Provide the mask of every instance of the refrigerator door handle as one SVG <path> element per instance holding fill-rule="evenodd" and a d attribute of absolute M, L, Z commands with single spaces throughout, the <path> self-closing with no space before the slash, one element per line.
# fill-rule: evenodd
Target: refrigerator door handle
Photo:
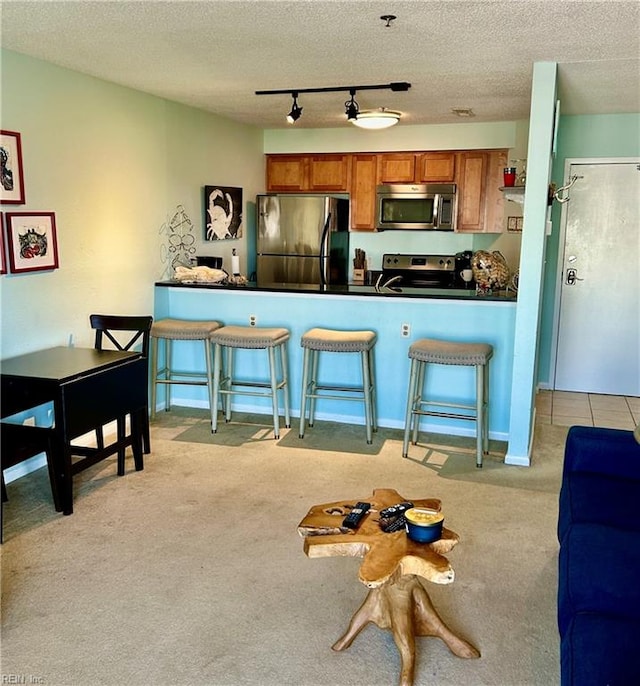
<path fill-rule="evenodd" d="M 326 249 L 328 241 L 327 237 L 330 229 L 331 216 L 331 212 L 328 212 L 324 227 L 322 232 L 319 257 L 320 265 L 320 276 L 321 286 L 327 286 L 325 271 L 324 270 L 324 264 L 326 256 Z"/>

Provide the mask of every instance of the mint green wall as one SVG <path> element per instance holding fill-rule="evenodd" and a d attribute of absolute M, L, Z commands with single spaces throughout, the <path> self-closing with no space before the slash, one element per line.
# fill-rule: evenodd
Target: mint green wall
<path fill-rule="evenodd" d="M 263 131 L 65 69 L 9 51 L 1 51 L 1 129 L 20 132 L 22 139 L 26 204 L 21 206 L 2 205 L 2 211 L 53 211 L 56 216 L 60 268 L 52 271 L 0 276 L 0 294 L 2 309 L 0 354 L 3 358 L 53 345 L 67 345 L 71 337 L 77 345 L 93 345 L 87 315 L 99 311 L 124 314 L 153 312 L 153 282 L 162 276 L 161 246 L 167 242 L 161 227 L 182 203 L 195 227 L 199 253 L 229 256 L 234 246 L 245 260 L 246 231 L 242 240 L 203 244 L 203 186 L 213 184 L 243 187 L 245 203 L 264 188 Z"/>
<path fill-rule="evenodd" d="M 564 182 L 564 168 L 566 159 L 577 158 L 619 158 L 640 156 L 640 113 L 628 114 L 561 116 L 558 131 L 558 145 L 552 171 L 552 180 L 559 188 Z M 548 388 L 552 378 L 553 362 L 550 357 L 553 345 L 554 306 L 558 275 L 558 260 L 561 206 L 555 202 L 552 215 L 553 223 L 552 235 L 547 238 L 546 255 L 546 267 L 543 290 L 543 303 L 539 357 L 538 384 Z"/>

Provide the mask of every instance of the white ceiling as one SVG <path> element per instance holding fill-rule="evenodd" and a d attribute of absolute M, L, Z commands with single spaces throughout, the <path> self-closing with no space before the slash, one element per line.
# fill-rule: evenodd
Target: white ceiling
<path fill-rule="evenodd" d="M 401 111 L 407 125 L 460 122 L 450 108 L 472 108 L 476 121 L 501 121 L 528 118 L 533 64 L 538 61 L 557 61 L 562 114 L 640 112 L 640 0 L 490 0 L 336 1 L 314 0 L 91 1 L 1 0 L 1 46 L 59 65 L 262 128 L 287 127 L 284 117 L 292 105 L 290 95 L 255 96 L 255 90 L 333 87 L 408 81 L 413 85 L 408 92 L 362 91 L 355 95 L 361 109 L 384 107 Z M 297 128 L 345 126 L 344 103 L 349 93 L 301 94 L 299 104 L 304 110 Z M 394 14 L 398 18 L 387 28 L 380 15 Z"/>

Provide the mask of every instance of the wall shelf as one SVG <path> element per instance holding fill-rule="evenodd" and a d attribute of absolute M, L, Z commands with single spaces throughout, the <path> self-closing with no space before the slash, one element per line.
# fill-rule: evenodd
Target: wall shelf
<path fill-rule="evenodd" d="M 525 186 L 513 186 L 511 187 L 500 187 L 500 190 L 504 195 L 506 199 L 517 203 L 524 204 L 524 196 Z"/>

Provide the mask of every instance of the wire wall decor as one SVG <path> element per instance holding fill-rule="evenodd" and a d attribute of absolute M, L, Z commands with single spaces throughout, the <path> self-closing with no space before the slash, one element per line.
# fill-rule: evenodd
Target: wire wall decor
<path fill-rule="evenodd" d="M 175 212 L 169 221 L 162 224 L 159 234 L 166 234 L 166 240 L 161 243 L 161 261 L 164 266 L 161 278 L 173 278 L 176 266 L 191 267 L 196 251 L 196 242 L 194 226 L 182 205 L 178 205 Z"/>

